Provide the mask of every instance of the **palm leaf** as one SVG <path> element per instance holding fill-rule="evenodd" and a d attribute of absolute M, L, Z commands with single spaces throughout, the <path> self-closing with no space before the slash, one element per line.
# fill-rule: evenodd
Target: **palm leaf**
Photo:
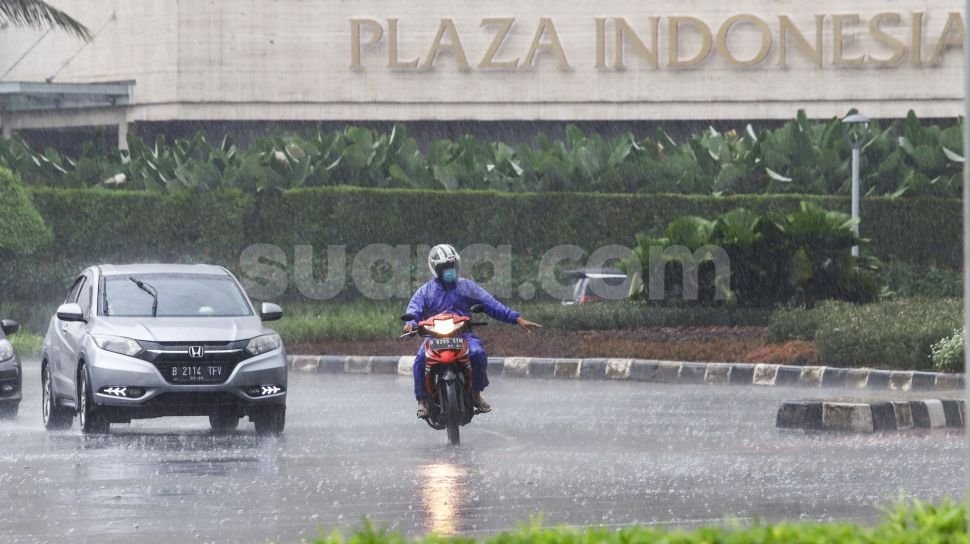
<path fill-rule="evenodd" d="M 37 29 L 43 29 L 51 27 L 61 30 L 87 41 L 92 40 L 92 34 L 87 27 L 66 13 L 52 6 L 41 0 L 0 0 L 0 22 L 8 22 L 14 26 L 29 27 Z"/>

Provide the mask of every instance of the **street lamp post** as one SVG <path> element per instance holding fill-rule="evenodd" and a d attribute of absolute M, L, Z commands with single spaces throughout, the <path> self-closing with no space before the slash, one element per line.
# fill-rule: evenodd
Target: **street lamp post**
<path fill-rule="evenodd" d="M 970 163 L 964 162 L 963 194 L 963 254 L 964 272 L 963 277 L 964 291 L 964 375 L 970 375 L 970 335 L 966 334 L 970 324 Z M 964 157 L 970 156 L 970 54 L 964 54 L 964 112 L 963 131 Z M 970 0 L 966 0 L 964 12 L 964 27 L 970 29 Z M 965 380 L 964 401 L 966 405 L 970 406 L 970 381 Z M 964 52 L 970 52 L 970 33 L 964 32 Z M 970 448 L 964 448 L 968 451 L 965 469 L 966 474 L 970 474 Z M 966 436 L 970 438 L 970 420 L 965 421 Z"/>
<path fill-rule="evenodd" d="M 860 169 L 861 149 L 867 133 L 870 119 L 860 114 L 856 113 L 845 117 L 842 122 L 848 126 L 847 137 L 852 149 L 852 217 L 855 222 L 853 229 L 857 239 L 859 235 L 860 205 L 861 196 L 860 183 Z M 851 250 L 854 257 L 859 257 L 859 245 L 854 245 Z"/>

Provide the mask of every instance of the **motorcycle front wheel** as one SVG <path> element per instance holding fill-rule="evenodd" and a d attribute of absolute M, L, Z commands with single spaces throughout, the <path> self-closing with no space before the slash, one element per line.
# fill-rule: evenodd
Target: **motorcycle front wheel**
<path fill-rule="evenodd" d="M 458 446 L 460 442 L 459 419 L 460 421 L 458 394 L 458 390 L 456 382 L 448 382 L 443 389 L 444 397 L 442 404 L 442 408 L 444 413 L 449 442 L 454 446 Z"/>

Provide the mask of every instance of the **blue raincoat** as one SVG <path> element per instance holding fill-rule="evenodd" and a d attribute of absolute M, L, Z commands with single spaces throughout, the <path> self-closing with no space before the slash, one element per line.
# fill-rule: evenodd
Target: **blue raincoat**
<path fill-rule="evenodd" d="M 493 296 L 472 280 L 460 277 L 454 285 L 447 284 L 436 278 L 420 287 L 413 296 L 406 311 L 418 318 L 410 323 L 416 327 L 418 321 L 426 320 L 442 312 L 449 312 L 464 316 L 472 316 L 471 307 L 476 304 L 484 305 L 486 314 L 496 320 L 506 323 L 515 323 L 520 314 L 500 302 Z M 488 385 L 487 371 L 487 355 L 480 339 L 470 332 L 465 334 L 468 344 L 475 389 L 481 393 Z M 415 397 L 420 400 L 426 397 L 424 386 L 425 359 L 424 342 L 417 354 L 413 367 Z"/>

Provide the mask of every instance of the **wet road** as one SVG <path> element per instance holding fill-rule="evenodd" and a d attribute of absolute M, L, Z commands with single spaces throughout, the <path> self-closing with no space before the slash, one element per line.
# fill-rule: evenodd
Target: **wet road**
<path fill-rule="evenodd" d="M 496 409 L 463 429 L 463 446 L 457 449 L 447 446 L 444 432 L 434 432 L 414 418 L 408 378 L 292 375 L 286 434 L 281 439 L 257 438 L 246 421 L 233 436 L 210 436 L 207 420 L 198 418 L 150 420 L 115 426 L 108 437 L 83 437 L 78 430 L 47 434 L 40 421 L 38 369 L 30 364 L 26 398 L 17 421 L 0 423 L 0 542 L 221 542 L 297 542 L 336 529 L 352 530 L 367 515 L 375 524 L 408 533 L 478 533 L 510 528 L 541 514 L 546 524 L 622 526 L 635 523 L 685 527 L 716 522 L 725 518 L 872 520 L 878 515 L 878 507 L 900 497 L 934 498 L 963 496 L 963 433 L 946 431 L 868 436 L 775 431 L 773 421 L 780 400 L 824 392 L 781 389 L 495 379 L 487 396 Z"/>

